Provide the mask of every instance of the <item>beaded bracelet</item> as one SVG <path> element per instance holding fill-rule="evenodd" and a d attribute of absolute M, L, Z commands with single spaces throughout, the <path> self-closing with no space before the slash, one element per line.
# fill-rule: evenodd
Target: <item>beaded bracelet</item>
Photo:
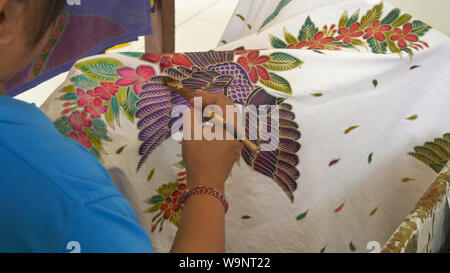
<path fill-rule="evenodd" d="M 222 193 L 218 190 L 214 188 L 200 185 L 187 190 L 179 197 L 178 202 L 180 207 L 182 206 L 181 205 L 185 203 L 188 198 L 194 195 L 199 194 L 208 194 L 213 196 L 219 199 L 223 204 L 225 209 L 225 213 L 228 211 L 229 205 L 223 193 Z"/>

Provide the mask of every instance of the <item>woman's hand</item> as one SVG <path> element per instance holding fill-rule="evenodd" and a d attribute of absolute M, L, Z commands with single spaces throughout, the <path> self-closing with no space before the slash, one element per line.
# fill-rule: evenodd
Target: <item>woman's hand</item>
<path fill-rule="evenodd" d="M 203 136 L 203 140 L 183 140 L 182 147 L 183 158 L 186 166 L 188 187 L 199 185 L 203 185 L 213 187 L 223 192 L 224 190 L 224 183 L 229 175 L 242 147 L 239 141 L 235 140 L 226 140 L 226 130 L 224 130 L 223 140 L 206 140 Z M 203 108 L 209 105 L 218 105 L 222 110 L 223 116 L 226 120 L 226 105 L 233 105 L 233 101 L 222 95 L 211 93 L 199 90 L 194 94 L 202 99 Z M 191 117 L 193 117 L 193 109 L 191 106 Z M 197 123 L 200 121 L 192 119 L 190 120 Z M 191 124 L 190 128 L 195 128 Z M 190 102 L 193 106 L 193 101 Z"/>
<path fill-rule="evenodd" d="M 205 194 L 198 194 L 192 196 L 187 199 L 184 207 L 181 221 L 171 251 L 179 253 L 184 252 L 225 252 L 225 210 L 221 201 L 217 198 L 213 196 Z M 224 193 L 224 183 L 228 176 L 236 160 L 241 148 L 241 144 L 236 140 L 206 140 L 203 136 L 203 140 L 183 140 L 183 158 L 186 166 L 187 174 L 187 184 L 189 188 L 198 185 L 202 185 L 215 188 Z M 232 101 L 222 95 L 213 94 L 202 91 L 197 91 L 195 95 L 202 98 L 203 106 L 212 105 L 216 105 L 221 107 L 225 117 L 226 109 L 226 105 L 233 105 Z M 200 121 L 195 121 L 192 117 L 191 122 L 202 122 Z M 193 108 L 190 109 L 192 114 Z M 191 123 L 191 128 L 194 128 Z"/>

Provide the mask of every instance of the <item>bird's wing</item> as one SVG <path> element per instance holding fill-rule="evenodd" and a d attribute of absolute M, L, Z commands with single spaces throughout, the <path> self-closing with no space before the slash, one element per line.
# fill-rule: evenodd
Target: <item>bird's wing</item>
<path fill-rule="evenodd" d="M 253 105 L 257 108 L 247 107 L 247 112 L 245 118 L 245 126 L 247 138 L 250 133 L 250 126 L 257 126 L 258 129 L 257 134 L 258 140 L 252 141 L 258 145 L 269 142 L 261 139 L 279 138 L 278 145 L 269 151 L 262 151 L 258 154 L 253 153 L 246 148 L 243 149 L 241 154 L 247 164 L 260 173 L 273 179 L 285 193 L 292 202 L 294 199 L 293 193 L 297 188 L 297 183 L 300 173 L 297 168 L 299 161 L 297 154 L 301 146 L 299 141 L 301 134 L 295 121 L 295 115 L 292 111 L 292 106 L 269 94 L 259 87 L 249 96 L 245 106 Z M 266 113 L 261 112 L 257 109 L 259 105 L 276 105 L 279 113 L 279 120 L 269 118 L 275 113 L 269 111 Z M 267 129 L 268 133 L 264 133 L 260 128 L 270 128 L 272 125 L 279 128 L 278 134 Z M 253 114 L 258 116 L 258 122 L 249 117 Z"/>

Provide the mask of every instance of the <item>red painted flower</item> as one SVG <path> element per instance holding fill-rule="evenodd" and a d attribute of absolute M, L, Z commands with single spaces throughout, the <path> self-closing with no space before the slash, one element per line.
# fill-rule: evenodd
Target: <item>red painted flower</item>
<path fill-rule="evenodd" d="M 290 44 L 286 47 L 289 49 L 300 49 L 306 45 L 307 43 L 307 41 L 300 41 L 299 43 L 295 45 L 294 44 Z"/>
<path fill-rule="evenodd" d="M 87 135 L 86 132 L 82 131 L 78 132 L 71 132 L 69 135 L 69 137 L 78 142 L 88 149 L 89 149 L 92 147 L 92 143 L 87 139 Z"/>
<path fill-rule="evenodd" d="M 360 26 L 360 24 L 358 23 L 354 23 L 354 24 L 349 27 L 351 28 L 340 28 L 338 31 L 339 35 L 336 37 L 336 41 L 343 40 L 343 43 L 347 44 L 350 43 L 353 38 L 362 36 L 363 34 L 363 32 L 362 31 L 358 31 Z"/>
<path fill-rule="evenodd" d="M 75 131 L 82 131 L 83 127 L 84 127 L 88 128 L 92 126 L 92 121 L 88 119 L 88 115 L 86 112 L 74 111 L 69 117 L 68 119 L 69 121 L 72 125 L 72 130 Z"/>
<path fill-rule="evenodd" d="M 393 41 L 397 41 L 399 47 L 402 48 L 406 48 L 407 46 L 407 41 L 412 42 L 416 42 L 419 40 L 417 35 L 411 34 L 410 33 L 413 27 L 412 23 L 408 23 L 403 26 L 403 30 L 399 29 L 400 28 L 395 28 L 394 31 L 397 35 L 393 35 L 389 38 Z"/>
<path fill-rule="evenodd" d="M 323 32 L 318 32 L 315 36 L 313 41 L 308 41 L 306 44 L 307 47 L 308 45 L 308 49 L 312 50 L 317 49 L 324 49 L 324 48 L 326 44 L 331 42 L 335 40 L 334 39 L 333 37 L 322 37 L 324 36 Z"/>
<path fill-rule="evenodd" d="M 134 92 L 139 95 L 142 91 L 142 87 L 151 77 L 155 76 L 155 72 L 152 66 L 139 66 L 136 70 L 132 68 L 126 67 L 117 69 L 117 73 L 122 77 L 115 83 L 120 86 L 128 86 L 133 85 Z"/>
<path fill-rule="evenodd" d="M 372 27 L 369 27 L 365 29 L 366 34 L 362 37 L 365 39 L 368 39 L 372 37 L 373 37 L 377 40 L 382 42 L 385 41 L 386 37 L 384 33 L 382 33 L 390 30 L 393 28 L 389 25 L 381 25 L 380 21 L 378 20 L 374 22 Z"/>
<path fill-rule="evenodd" d="M 270 76 L 268 72 L 262 65 L 262 64 L 267 62 L 271 59 L 270 58 L 269 56 L 259 56 L 259 51 L 251 51 L 246 55 L 248 56 L 243 56 L 239 58 L 237 62 L 247 71 L 249 75 L 252 82 L 255 83 L 257 82 L 259 78 L 263 79 L 264 80 L 269 80 Z"/>
<path fill-rule="evenodd" d="M 109 101 L 111 98 L 111 96 L 115 96 L 118 91 L 119 87 L 113 83 L 109 82 L 102 82 L 100 87 L 96 87 L 94 90 L 95 95 L 100 96 L 102 100 Z"/>
<path fill-rule="evenodd" d="M 92 90 L 85 91 L 79 88 L 77 90 L 77 95 L 79 98 L 77 102 L 79 106 L 85 106 L 88 104 L 93 103 L 94 99 L 98 96 L 93 93 Z"/>
<path fill-rule="evenodd" d="M 183 54 L 176 53 L 172 54 L 161 54 L 147 53 L 142 56 L 142 59 L 148 61 L 152 63 L 160 63 L 160 68 L 161 72 L 163 72 L 165 68 L 169 68 L 175 66 L 173 65 L 190 67 L 194 64 Z"/>
<path fill-rule="evenodd" d="M 86 106 L 85 107 L 85 112 L 89 113 L 91 118 L 95 119 L 101 117 L 101 114 L 103 114 L 107 112 L 108 106 L 102 104 L 102 100 L 100 98 L 96 98 L 93 102 L 93 103 Z"/>

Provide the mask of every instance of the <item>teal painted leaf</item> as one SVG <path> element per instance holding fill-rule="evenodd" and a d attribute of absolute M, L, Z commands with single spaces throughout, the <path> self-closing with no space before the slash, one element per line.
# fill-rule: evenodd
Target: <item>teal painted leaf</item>
<path fill-rule="evenodd" d="M 309 210 L 306 210 L 305 212 L 297 216 L 296 220 L 300 220 L 304 219 L 307 215 Z"/>
<path fill-rule="evenodd" d="M 271 35 L 269 35 L 270 41 L 273 48 L 287 48 L 287 44 L 283 41 L 275 36 Z"/>
<path fill-rule="evenodd" d="M 76 100 L 78 99 L 78 97 L 76 93 L 74 92 L 70 92 L 72 93 L 67 93 L 60 97 L 59 100 L 67 101 Z"/>
<path fill-rule="evenodd" d="M 319 30 L 312 21 L 310 17 L 308 16 L 306 19 L 304 24 L 299 32 L 298 40 L 301 41 L 309 41 L 314 40 L 315 35 L 316 35 Z"/>
<path fill-rule="evenodd" d="M 90 151 L 96 158 L 98 160 L 102 162 L 103 161 L 102 158 L 101 154 L 95 147 L 91 147 Z"/>
<path fill-rule="evenodd" d="M 72 126 L 67 117 L 66 118 L 65 116 L 60 118 L 54 122 L 54 125 L 59 132 L 60 134 L 65 136 L 72 130 Z"/>
<path fill-rule="evenodd" d="M 263 23 L 258 30 L 259 31 L 265 26 L 277 17 L 280 11 L 288 4 L 293 0 L 281 0 L 276 8 L 273 13 L 266 18 Z"/>
<path fill-rule="evenodd" d="M 279 71 L 283 71 L 290 70 L 294 69 L 303 64 L 303 61 L 293 56 L 286 53 L 280 52 L 275 52 L 270 55 L 271 59 L 267 62 L 263 64 L 264 67 L 270 70 Z"/>
<path fill-rule="evenodd" d="M 114 82 L 118 77 L 117 72 L 116 74 L 116 69 L 123 66 L 121 62 L 115 59 L 111 58 L 99 58 L 95 59 L 92 59 L 82 62 L 76 64 L 75 67 L 79 69 L 85 73 L 87 77 L 93 80 L 97 81 L 110 82 Z"/>
<path fill-rule="evenodd" d="M 354 246 L 353 242 L 350 242 L 349 247 L 352 252 L 356 251 L 356 247 Z"/>
<path fill-rule="evenodd" d="M 93 124 L 89 130 L 93 137 L 100 140 L 112 141 L 107 135 L 107 130 L 106 125 L 104 121 L 100 119 L 94 119 L 93 122 Z"/>
<path fill-rule="evenodd" d="M 156 195 L 154 196 L 150 199 L 147 202 L 147 203 L 152 204 L 156 204 L 164 201 L 165 199 L 160 195 Z"/>
<path fill-rule="evenodd" d="M 372 83 L 376 89 L 377 85 L 378 87 L 378 80 L 374 79 L 372 82 Z"/>
<path fill-rule="evenodd" d="M 270 80 L 266 80 L 260 79 L 260 82 L 264 85 L 274 90 L 287 94 L 292 94 L 292 90 L 290 85 L 288 81 L 282 77 L 270 72 L 269 74 L 270 76 Z"/>
<path fill-rule="evenodd" d="M 369 165 L 372 161 L 374 152 L 373 154 L 373 152 L 369 155 L 368 160 Z"/>
<path fill-rule="evenodd" d="M 373 38 L 375 37 L 370 37 L 372 38 L 367 39 L 367 41 L 370 47 L 372 52 L 376 54 L 386 54 L 387 50 L 387 46 L 388 46 L 386 42 L 381 42 L 375 39 Z"/>
<path fill-rule="evenodd" d="M 126 87 L 121 87 L 118 92 L 117 99 L 118 97 L 118 102 L 122 111 L 130 121 L 134 123 L 135 114 L 137 110 L 136 104 L 139 100 L 139 99 L 131 87 L 125 88 Z"/>
<path fill-rule="evenodd" d="M 419 20 L 415 20 L 411 23 L 413 24 L 413 28 L 411 32 L 412 33 L 417 34 L 415 35 L 421 36 L 425 35 L 431 28 L 432 27 L 428 25 Z"/>
<path fill-rule="evenodd" d="M 381 25 L 388 25 L 395 21 L 399 16 L 401 12 L 400 9 L 396 8 L 392 10 L 381 20 Z"/>
<path fill-rule="evenodd" d="M 359 10 L 355 11 L 349 19 L 346 25 L 346 28 L 348 28 L 358 21 L 359 15 L 360 10 L 358 9 Z"/>
<path fill-rule="evenodd" d="M 142 52 L 121 52 L 120 54 L 127 56 L 136 58 L 140 58 L 143 54 Z"/>
<path fill-rule="evenodd" d="M 90 90 L 97 86 L 98 86 L 99 83 L 96 81 L 90 79 L 85 75 L 77 75 L 79 76 L 72 77 L 71 80 L 74 83 L 75 87 L 82 89 L 85 91 Z"/>

